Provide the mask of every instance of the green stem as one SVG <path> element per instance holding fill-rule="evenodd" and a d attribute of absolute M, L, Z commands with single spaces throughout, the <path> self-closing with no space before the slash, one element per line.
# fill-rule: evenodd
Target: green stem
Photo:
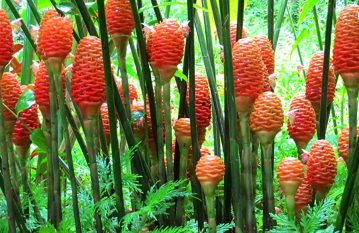
<path fill-rule="evenodd" d="M 280 7 L 278 17 L 275 23 L 274 34 L 273 41 L 274 41 L 273 45 L 273 49 L 275 52 L 277 45 L 277 44 L 279 37 L 281 27 L 283 20 L 284 22 L 284 17 L 285 11 L 287 4 L 288 0 L 284 0 L 283 2 L 282 0 Z"/>
<path fill-rule="evenodd" d="M 318 41 L 318 44 L 319 48 L 322 52 L 323 49 L 323 46 L 321 38 L 321 34 L 320 29 L 318 18 L 316 6 L 314 6 L 313 9 L 313 13 L 315 24 Z"/>
<path fill-rule="evenodd" d="M 162 102 L 163 104 L 162 95 L 162 85 L 160 84 L 159 77 L 156 77 L 155 98 L 156 96 L 156 115 L 157 123 L 156 121 L 157 129 L 157 147 L 158 169 L 158 174 L 160 182 L 160 185 L 163 185 L 166 181 L 166 175 L 164 165 L 164 161 L 163 140 L 163 127 Z"/>
<path fill-rule="evenodd" d="M 217 227 L 216 220 L 216 214 L 215 201 L 215 197 L 214 195 L 212 196 L 207 196 L 205 197 L 207 210 L 208 222 L 209 229 L 208 232 L 211 233 L 215 233 L 217 232 L 216 227 Z"/>
<path fill-rule="evenodd" d="M 284 198 L 286 198 L 286 202 L 288 215 L 288 218 L 294 220 L 295 218 L 295 199 L 294 195 L 288 195 Z"/>
<path fill-rule="evenodd" d="M 268 20 L 267 24 L 268 32 L 268 38 L 272 44 L 273 45 L 274 27 L 274 0 L 268 0 Z"/>
<path fill-rule="evenodd" d="M 274 195 L 273 182 L 272 161 L 272 143 L 262 145 L 263 150 L 262 157 L 262 169 L 263 191 L 263 232 L 266 232 L 272 229 L 274 222 L 270 214 L 274 214 L 275 212 L 275 204 Z"/>
<path fill-rule="evenodd" d="M 347 88 L 348 95 L 349 121 L 349 163 L 352 163 L 353 161 L 354 154 L 355 150 L 357 135 L 357 124 L 358 104 L 358 98 L 357 100 L 358 94 L 358 88 Z M 357 183 L 359 182 L 358 180 Z"/>
<path fill-rule="evenodd" d="M 29 219 L 29 206 L 27 202 L 28 202 L 27 198 L 29 195 L 28 188 L 27 190 L 26 184 L 28 184 L 28 173 L 26 165 L 26 157 L 27 151 L 24 151 L 24 154 L 19 153 L 20 157 L 21 169 L 21 175 L 24 192 L 26 194 L 24 200 L 25 198 L 24 205 L 23 203 L 25 218 L 28 219 Z"/>
<path fill-rule="evenodd" d="M 93 194 L 94 203 L 95 205 L 99 202 L 101 197 L 100 194 L 100 188 L 99 181 L 97 164 L 96 159 L 97 151 L 95 151 L 94 136 L 94 127 L 96 127 L 97 116 L 95 116 L 90 119 L 84 121 L 85 127 L 87 145 L 87 149 L 89 154 L 89 164 L 91 176 L 91 182 Z M 96 231 L 99 232 L 103 232 L 102 227 L 102 223 L 99 211 L 98 212 L 97 207 L 95 213 L 95 217 Z"/>
<path fill-rule="evenodd" d="M 211 5 L 213 13 L 214 19 L 215 19 L 214 21 L 216 26 L 217 34 L 219 39 L 219 43 L 222 44 L 223 44 L 223 35 L 222 31 L 221 18 L 219 10 L 217 1 L 215 0 L 210 0 Z"/>
<path fill-rule="evenodd" d="M 171 4 L 170 4 L 166 6 L 165 13 L 165 18 L 169 18 L 171 6 Z M 168 3 L 171 3 L 173 1 L 171 0 L 167 0 Z"/>
<path fill-rule="evenodd" d="M 17 197 L 20 197 L 19 192 L 19 185 L 17 179 L 17 178 L 16 160 L 13 148 L 13 146 L 11 138 L 11 134 L 6 134 L 6 140 L 9 159 L 10 173 L 11 182 L 13 187 L 13 189 Z M 19 201 L 17 205 L 21 206 Z"/>
<path fill-rule="evenodd" d="M 253 192 L 253 168 L 252 164 L 250 140 L 249 117 L 249 112 L 243 113 L 239 112 L 240 123 L 240 127 L 242 142 L 243 149 L 242 154 L 242 164 L 243 168 L 242 173 L 242 178 L 244 187 L 245 203 L 246 203 L 245 210 L 245 221 L 244 228 L 249 232 L 256 231 L 256 224 L 254 208 L 255 195 Z M 268 168 L 271 169 L 272 165 Z"/>
<path fill-rule="evenodd" d="M 58 228 L 61 220 L 61 190 L 59 162 L 58 151 L 58 130 L 57 107 L 57 100 L 56 96 L 55 77 L 51 76 L 52 73 L 50 69 L 48 68 L 50 87 L 50 91 L 49 95 L 50 99 L 50 106 L 51 118 L 50 122 L 51 126 L 51 149 L 50 147 L 51 152 L 51 156 L 52 160 L 51 163 L 53 170 L 53 194 L 54 210 L 54 214 L 52 222 L 56 228 Z"/>
<path fill-rule="evenodd" d="M 59 105 L 60 116 L 62 120 L 63 124 L 63 132 L 65 143 L 65 148 L 67 161 L 69 165 L 70 179 L 72 194 L 72 200 L 74 217 L 75 221 L 76 231 L 77 233 L 81 232 L 81 226 L 79 209 L 77 193 L 77 189 L 76 178 L 74 168 L 72 155 L 71 150 L 71 142 L 68 129 L 68 122 L 66 116 L 65 97 L 63 91 L 63 86 L 61 76 L 61 67 L 62 61 L 57 69 L 53 74 L 53 78 L 55 81 L 55 85 L 57 96 L 57 98 Z"/>
<path fill-rule="evenodd" d="M 357 175 L 358 177 L 359 159 L 359 143 L 357 140 L 357 145 L 355 151 L 352 161 L 349 165 L 348 170 L 349 170 L 348 175 L 343 193 L 343 197 L 342 197 L 337 217 L 335 226 L 337 230 L 341 233 L 343 228 L 343 227 L 349 206 L 350 207 L 353 200 L 353 196 L 355 191 L 355 183 L 357 179 L 358 181 Z"/>
<path fill-rule="evenodd" d="M 323 72 L 322 79 L 321 92 L 322 92 L 320 104 L 320 122 L 318 136 L 319 139 L 325 139 L 327 124 L 327 110 L 328 82 L 329 78 L 330 58 L 330 53 L 331 37 L 333 18 L 333 14 L 334 10 L 335 0 L 329 0 L 328 5 L 327 17 L 326 28 L 325 40 L 324 57 Z"/>
<path fill-rule="evenodd" d="M 93 36 L 98 36 L 96 29 L 89 13 L 86 6 L 84 1 L 80 0 L 75 0 L 78 8 L 80 12 L 89 33 Z"/>
<path fill-rule="evenodd" d="M 188 154 L 188 147 L 184 146 L 180 146 L 180 163 L 179 176 L 179 180 L 185 180 L 187 176 L 186 177 L 187 172 Z M 181 225 L 183 224 L 184 214 L 184 199 L 183 197 L 179 197 L 177 198 L 176 211 L 176 223 L 177 225 Z M 186 186 L 187 182 L 183 182 L 179 188 L 183 188 Z"/>
<path fill-rule="evenodd" d="M 46 121 L 47 128 L 46 126 L 46 131 L 44 131 L 47 143 L 47 181 L 48 201 L 47 209 L 48 211 L 48 221 L 53 222 L 55 214 L 54 211 L 54 181 L 53 164 L 53 160 L 51 150 L 52 152 L 51 142 L 50 123 Z"/>
<path fill-rule="evenodd" d="M 9 232 L 11 233 L 15 233 L 16 232 L 16 228 L 14 216 L 14 211 L 13 194 L 11 184 L 10 174 L 9 167 L 9 161 L 5 133 L 3 111 L 3 106 L 1 86 L 0 88 L 0 146 L 1 150 L 2 158 L 3 159 L 1 165 L 2 169 L 2 173 L 4 177 L 4 181 L 5 195 L 7 205 L 8 219 Z M 0 66 L 0 82 L 3 74 L 4 68 L 4 67 Z"/>
<path fill-rule="evenodd" d="M 164 104 L 165 120 L 166 138 L 165 136 L 166 148 L 167 169 L 167 176 L 169 181 L 174 179 L 173 167 L 172 152 L 172 129 L 171 108 L 171 90 L 170 83 L 166 83 L 168 84 L 165 84 L 163 89 L 164 93 Z"/>

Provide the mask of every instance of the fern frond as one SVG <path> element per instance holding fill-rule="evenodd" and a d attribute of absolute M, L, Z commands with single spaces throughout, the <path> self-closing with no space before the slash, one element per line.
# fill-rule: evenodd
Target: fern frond
<path fill-rule="evenodd" d="M 274 233 L 299 233 L 301 232 L 299 228 L 296 225 L 294 221 L 295 220 L 289 219 L 287 215 L 283 213 L 278 213 L 280 214 L 271 214 L 272 218 L 277 222 L 277 226 L 269 232 Z"/>
<path fill-rule="evenodd" d="M 167 228 L 162 228 L 153 230 L 150 232 L 155 233 L 185 233 L 192 232 L 192 230 L 186 227 L 165 227 Z"/>
<path fill-rule="evenodd" d="M 316 203 L 313 207 L 309 207 L 306 215 L 303 211 L 301 215 L 301 220 L 300 224 L 303 229 L 303 232 L 315 232 L 320 229 L 326 224 L 327 217 L 330 210 L 333 204 L 333 200 L 329 198 L 326 198 L 325 200 L 319 203 Z"/>

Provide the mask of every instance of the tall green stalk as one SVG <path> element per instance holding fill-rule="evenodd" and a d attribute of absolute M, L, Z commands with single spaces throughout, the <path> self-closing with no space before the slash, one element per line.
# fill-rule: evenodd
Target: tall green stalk
<path fill-rule="evenodd" d="M 342 197 L 335 225 L 337 231 L 342 232 L 344 224 L 348 209 L 351 205 L 353 201 L 353 198 L 355 190 L 355 184 L 359 168 L 359 142 L 357 139 L 356 146 L 355 153 L 354 153 L 351 161 L 349 164 L 348 170 L 348 175 L 343 193 L 343 197 Z"/>
<path fill-rule="evenodd" d="M 75 0 L 78 8 L 86 26 L 89 33 L 93 36 L 98 36 L 98 34 L 95 27 L 93 21 L 92 23 L 91 17 L 88 11 L 84 1 L 82 0 Z"/>
<path fill-rule="evenodd" d="M 165 121 L 165 129 L 166 131 L 165 136 L 166 134 L 165 140 L 166 150 L 167 170 L 167 178 L 169 181 L 174 179 L 173 167 L 172 150 L 172 128 L 171 107 L 171 88 L 170 83 L 168 83 L 164 85 L 163 91 L 164 103 Z"/>
<path fill-rule="evenodd" d="M 318 136 L 319 139 L 325 139 L 326 130 L 327 124 L 327 107 L 328 85 L 329 74 L 330 60 L 330 53 L 331 37 L 333 18 L 333 14 L 335 2 L 335 0 L 330 0 L 328 3 L 328 7 L 326 27 L 325 45 L 324 52 L 324 60 L 323 69 L 322 84 L 321 88 L 322 92 L 320 106 L 320 120 Z M 355 114 L 357 114 L 356 111 Z"/>
<path fill-rule="evenodd" d="M 233 74 L 232 52 L 230 38 L 230 34 L 229 23 L 228 19 L 230 18 L 229 13 L 230 6 L 229 5 L 229 1 L 221 1 L 220 3 L 222 23 L 224 25 L 222 33 L 223 33 L 223 41 L 225 61 L 224 65 L 225 83 L 225 87 L 226 91 L 225 100 L 226 116 L 225 114 L 226 128 L 226 132 L 225 134 L 228 140 L 225 140 L 224 143 L 229 150 L 226 151 L 229 155 L 231 163 L 232 188 L 234 188 L 232 195 L 234 213 L 235 219 L 234 218 L 236 232 L 239 232 L 241 230 L 240 201 L 241 200 L 239 188 L 241 186 L 240 165 L 240 160 L 238 155 L 237 132 L 237 119 L 235 99 L 235 94 Z M 243 10 L 243 8 L 239 10 Z M 251 160 L 247 160 L 248 162 Z"/>
<path fill-rule="evenodd" d="M 106 90 L 106 94 L 108 106 L 108 111 L 110 127 L 111 143 L 111 147 L 113 163 L 113 171 L 115 191 L 117 216 L 119 222 L 125 214 L 124 204 L 124 200 L 122 186 L 122 176 L 120 154 L 118 149 L 117 128 L 116 123 L 114 93 L 114 87 L 115 87 L 111 69 L 111 63 L 108 42 L 108 36 L 105 15 L 104 0 L 100 0 L 96 3 L 98 3 L 99 16 L 99 21 L 101 38 L 103 54 L 103 61 L 105 74 Z M 122 118 L 122 122 L 126 121 Z"/>
<path fill-rule="evenodd" d="M 281 27 L 284 20 L 284 16 L 288 0 L 283 0 L 281 3 L 279 11 L 279 14 L 277 19 L 275 23 L 274 31 L 273 42 L 273 49 L 275 52 L 277 45 L 277 44 L 279 37 Z"/>
<path fill-rule="evenodd" d="M 51 71 L 51 75 L 55 85 L 56 92 L 59 109 L 59 113 L 62 121 L 62 125 L 63 135 L 65 143 L 65 148 L 67 161 L 69 165 L 70 179 L 71 186 L 72 192 L 72 200 L 74 217 L 75 221 L 76 231 L 77 233 L 81 232 L 81 226 L 79 209 L 77 193 L 77 188 L 76 179 L 73 162 L 71 151 L 71 143 L 68 128 L 68 123 L 66 115 L 66 111 L 65 102 L 66 102 L 63 90 L 63 86 L 61 77 L 62 65 L 63 61 L 57 61 L 53 63 L 50 60 L 49 67 Z"/>
<path fill-rule="evenodd" d="M 274 27 L 274 0 L 268 0 L 268 20 L 267 25 L 268 33 L 268 37 L 273 47 Z"/>
<path fill-rule="evenodd" d="M 3 112 L 3 103 L 2 99 L 1 86 L 0 88 L 0 146 L 1 150 L 2 158 L 3 159 L 1 164 L 2 168 L 2 173 L 4 177 L 4 182 L 5 196 L 7 205 L 8 219 L 9 232 L 11 233 L 15 233 L 16 232 L 16 228 L 14 214 L 13 195 L 10 176 L 9 165 L 9 161 L 7 148 L 6 141 L 5 132 Z M 0 79 L 1 81 L 2 77 L 4 71 L 4 67 L 0 65 Z"/>
<path fill-rule="evenodd" d="M 9 161 L 9 167 L 11 183 L 14 191 L 17 197 L 19 197 L 19 185 L 17 179 L 17 178 L 16 160 L 13 148 L 13 146 L 11 138 L 11 133 L 8 133 L 7 131 L 5 138 L 6 136 L 6 141 L 8 153 Z M 17 203 L 20 205 L 20 202 Z"/>

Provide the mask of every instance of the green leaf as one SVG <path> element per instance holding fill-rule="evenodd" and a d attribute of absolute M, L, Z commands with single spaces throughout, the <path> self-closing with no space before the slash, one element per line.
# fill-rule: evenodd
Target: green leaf
<path fill-rule="evenodd" d="M 70 1 L 62 1 L 58 6 L 59 9 L 65 14 L 67 14 L 74 15 L 79 13 L 77 8 L 75 4 L 74 4 Z"/>
<path fill-rule="evenodd" d="M 32 90 L 28 90 L 23 93 L 22 94 L 16 104 L 16 105 L 15 109 L 17 114 L 18 114 L 24 110 L 28 108 L 34 104 L 35 104 L 35 100 L 34 93 Z"/>
<path fill-rule="evenodd" d="M 35 129 L 37 130 L 33 130 L 30 136 L 30 138 L 33 144 L 34 144 L 38 147 L 37 148 L 38 153 L 46 153 L 47 148 L 46 139 L 42 129 Z"/>
<path fill-rule="evenodd" d="M 301 32 L 297 38 L 297 39 L 293 45 L 290 53 L 290 56 L 292 56 L 292 54 L 299 44 L 308 34 L 309 30 L 306 28 L 304 28 Z"/>
<path fill-rule="evenodd" d="M 187 83 L 188 79 L 187 76 L 185 74 L 184 75 L 182 71 L 178 70 L 177 70 L 175 74 L 175 76 L 179 77 L 181 79 L 186 81 Z"/>
<path fill-rule="evenodd" d="M 318 1 L 319 0 L 307 0 L 304 4 L 302 10 L 302 11 L 299 18 L 298 23 L 299 24 L 303 21 L 310 11 L 311 11 Z"/>

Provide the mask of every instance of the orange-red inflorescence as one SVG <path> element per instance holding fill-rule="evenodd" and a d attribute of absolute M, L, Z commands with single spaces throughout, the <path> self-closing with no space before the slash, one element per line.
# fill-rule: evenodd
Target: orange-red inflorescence
<path fill-rule="evenodd" d="M 131 106 L 134 100 L 138 101 L 136 100 L 138 100 L 138 95 L 135 85 L 131 83 L 129 83 L 129 94 L 130 102 Z M 120 98 L 121 96 L 122 101 L 124 101 L 124 96 L 122 84 L 121 82 L 118 82 L 117 87 L 119 92 Z"/>
<path fill-rule="evenodd" d="M 230 25 L 230 32 L 231 46 L 233 47 L 237 40 L 236 41 L 237 27 L 237 22 L 231 22 Z M 247 35 L 245 30 L 243 27 L 242 32 L 242 39 L 247 37 Z"/>
<path fill-rule="evenodd" d="M 53 17 L 60 17 L 60 15 L 53 9 L 49 9 L 51 10 L 46 11 L 43 16 L 40 23 L 40 27 L 44 27 L 44 26 L 49 19 Z M 36 39 L 37 43 L 37 53 L 41 59 L 46 59 L 43 49 L 42 50 L 43 45 L 42 45 L 40 40 L 39 39 L 39 34 Z"/>
<path fill-rule="evenodd" d="M 254 41 L 256 42 L 260 49 L 261 53 L 262 59 L 266 67 L 268 74 L 273 74 L 274 72 L 274 63 L 275 65 L 274 58 L 274 54 L 271 43 L 267 37 L 262 35 L 258 35 L 253 37 Z"/>
<path fill-rule="evenodd" d="M 101 40 L 98 38 L 93 36 L 89 36 L 82 39 L 79 44 L 77 48 L 73 65 L 72 71 L 71 94 L 74 101 L 80 108 L 83 114 L 87 115 L 85 108 L 91 108 L 99 110 L 100 107 L 106 98 L 105 91 L 105 87 L 104 70 L 102 56 L 102 51 Z"/>
<path fill-rule="evenodd" d="M 322 80 L 323 70 L 324 52 L 320 51 L 313 54 L 311 59 L 307 73 L 306 82 L 306 99 L 310 100 L 315 110 L 319 110 L 322 91 L 321 92 Z M 333 68 L 331 64 L 329 69 L 328 86 L 328 93 L 327 98 L 328 104 L 332 102 L 334 98 L 335 90 L 335 76 Z"/>
<path fill-rule="evenodd" d="M 175 72 L 177 66 L 181 61 L 183 56 L 184 44 L 184 39 L 182 27 L 176 20 L 170 19 L 165 19 L 164 21 L 154 27 L 154 30 L 150 31 L 147 37 L 147 43 L 146 48 L 148 53 L 150 64 L 151 62 L 152 67 L 158 71 L 160 75 L 164 75 L 162 72 L 170 70 Z"/>
<path fill-rule="evenodd" d="M 336 72 L 341 74 L 344 73 L 359 72 L 359 21 L 358 17 L 359 11 L 359 5 L 352 4 L 345 7 L 340 13 L 335 29 L 334 47 L 333 54 L 333 62 Z"/>
<path fill-rule="evenodd" d="M 135 27 L 135 23 L 133 19 L 132 12 L 129 0 L 108 0 L 106 4 L 106 20 L 108 28 L 109 34 L 111 35 L 115 34 L 130 35 Z"/>
<path fill-rule="evenodd" d="M 302 181 L 304 177 L 304 165 L 296 158 L 290 157 L 288 157 L 283 159 L 280 163 L 277 168 L 277 174 L 280 185 L 284 182 L 290 182 L 288 181 L 294 182 L 298 182 L 298 183 L 302 182 Z"/>
<path fill-rule="evenodd" d="M 195 102 L 196 120 L 196 124 L 198 129 L 200 130 L 204 130 L 210 125 L 211 119 L 211 98 L 208 85 L 208 81 L 204 75 L 199 74 L 195 76 Z M 187 101 L 189 104 L 189 86 L 188 84 L 187 95 Z"/>
<path fill-rule="evenodd" d="M 109 140 L 110 138 L 110 129 L 108 113 L 108 108 L 107 103 L 103 103 L 101 106 L 100 110 L 104 132 L 106 139 Z"/>
<path fill-rule="evenodd" d="M 71 20 L 65 18 L 54 13 L 50 12 L 42 22 L 40 26 L 38 42 L 39 50 L 41 50 L 46 58 L 54 57 L 59 58 L 65 58 L 71 52 L 72 46 L 72 24 Z"/>
<path fill-rule="evenodd" d="M 16 117 L 6 108 L 9 108 L 12 112 L 16 113 L 15 107 L 18 100 L 21 95 L 21 90 L 20 85 L 16 78 L 16 75 L 11 73 L 4 73 L 1 79 L 0 86 L 1 84 L 0 90 L 2 94 L 3 104 L 7 107 L 3 107 L 3 113 L 5 121 L 16 121 Z"/>
<path fill-rule="evenodd" d="M 296 211 L 299 215 L 301 211 L 302 210 L 306 210 L 307 206 L 312 202 L 313 194 L 313 189 L 308 180 L 307 177 L 305 177 L 297 190 L 295 197 L 295 205 Z"/>
<path fill-rule="evenodd" d="M 220 157 L 212 155 L 202 155 L 196 166 L 196 175 L 200 183 L 211 183 L 216 185 L 222 180 L 224 175 L 225 169 L 223 162 L 220 158 Z"/>
<path fill-rule="evenodd" d="M 187 136 L 187 137 L 191 136 L 191 135 L 190 118 L 179 118 L 175 123 L 173 129 L 174 127 L 175 134 L 177 138 L 183 136 Z"/>
<path fill-rule="evenodd" d="M 307 144 L 312 138 L 315 132 L 316 126 L 316 117 L 315 112 L 310 101 L 306 99 L 304 93 L 298 93 L 292 100 L 290 105 L 289 118 L 287 125 L 289 134 L 291 138 L 293 138 L 295 142 L 299 143 L 303 143 Z"/>
<path fill-rule="evenodd" d="M 347 161 L 348 157 L 349 143 L 349 128 L 347 127 L 343 129 L 338 139 L 338 147 L 339 155 L 344 158 L 343 159 Z M 357 128 L 357 135 L 359 135 L 359 125 Z"/>
<path fill-rule="evenodd" d="M 233 57 L 234 80 L 236 94 L 236 97 L 248 97 L 249 105 L 251 105 L 257 97 L 262 91 L 263 87 L 263 79 L 266 74 L 264 64 L 261 58 L 260 51 L 256 43 L 251 39 L 241 39 L 234 44 L 232 59 Z M 237 105 L 237 112 L 238 110 L 238 103 Z M 249 106 L 243 106 L 245 108 Z"/>
<path fill-rule="evenodd" d="M 283 112 L 281 101 L 275 93 L 267 91 L 259 95 L 254 104 L 252 112 L 250 116 L 250 127 L 254 132 L 261 131 L 270 131 L 275 133 L 279 132 L 282 126 L 284 121 L 284 117 Z"/>
<path fill-rule="evenodd" d="M 19 115 L 19 120 L 16 121 L 12 136 L 13 143 L 16 145 L 21 146 L 29 146 L 30 144 L 30 134 L 31 134 L 30 130 L 34 130 L 40 127 L 38 118 L 37 109 L 38 109 L 36 104 L 33 105 L 27 109 L 23 110 Z"/>
<path fill-rule="evenodd" d="M 13 53 L 13 43 L 12 30 L 9 18 L 7 14 L 4 10 L 0 9 L 0 46 L 0 67 L 3 66 L 7 65 L 10 60 L 11 60 Z"/>
<path fill-rule="evenodd" d="M 39 65 L 39 69 L 36 71 L 35 75 L 34 90 L 35 100 L 39 107 L 43 115 L 46 120 L 50 120 L 50 110 L 49 89 L 49 79 L 46 66 L 44 62 L 42 60 Z M 63 91 L 65 95 L 65 89 L 66 75 L 64 71 L 63 70 L 61 77 L 62 79 Z"/>
<path fill-rule="evenodd" d="M 328 141 L 324 140 L 317 140 L 312 146 L 310 150 L 311 155 L 308 160 L 307 165 L 307 176 L 310 183 L 314 189 L 321 191 L 325 191 L 329 190 L 335 179 L 337 171 L 337 163 L 333 148 Z"/>

